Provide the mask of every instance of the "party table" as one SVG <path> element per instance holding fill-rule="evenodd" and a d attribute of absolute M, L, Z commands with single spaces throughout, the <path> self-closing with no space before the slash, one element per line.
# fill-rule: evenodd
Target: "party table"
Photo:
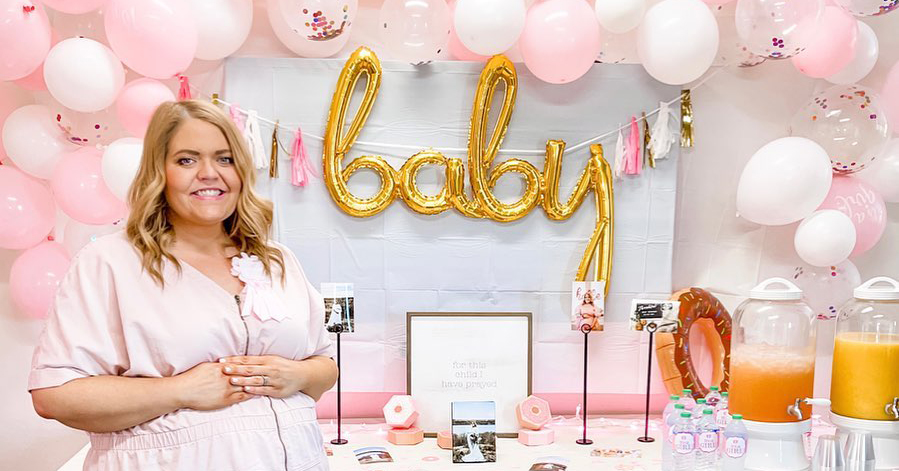
<path fill-rule="evenodd" d="M 451 451 L 438 448 L 435 438 L 425 438 L 424 442 L 413 446 L 397 446 L 387 442 L 387 426 L 380 420 L 351 419 L 343 422 L 341 435 L 350 442 L 345 445 L 330 445 L 330 440 L 336 437 L 336 423 L 332 420 L 321 420 L 321 426 L 326 442 L 326 448 L 330 450 L 329 463 L 332 471 L 358 470 L 363 471 L 459 471 L 459 466 L 487 471 L 526 471 L 542 457 L 559 456 L 569 460 L 567 471 L 656 471 L 661 467 L 660 419 L 651 419 L 649 435 L 657 439 L 652 443 L 641 443 L 636 440 L 643 433 L 643 419 L 636 416 L 610 416 L 589 419 L 587 437 L 595 442 L 591 445 L 579 445 L 574 441 L 582 435 L 582 419 L 557 417 L 547 426 L 555 431 L 556 441 L 550 445 L 529 447 L 521 444 L 515 439 L 497 438 L 497 463 L 453 465 Z M 395 462 L 359 464 L 352 451 L 373 446 L 386 448 Z M 65 464 L 58 471 L 81 471 L 89 444 Z M 815 416 L 811 443 L 822 434 L 833 433 L 833 427 Z"/>
<path fill-rule="evenodd" d="M 588 422 L 588 437 L 595 442 L 591 446 L 579 445 L 574 442 L 582 433 L 581 419 L 557 417 L 547 426 L 555 430 L 556 440 L 552 445 L 528 447 L 511 438 L 497 438 L 497 463 L 454 465 L 452 461 L 452 451 L 438 448 L 435 438 L 425 438 L 424 442 L 414 446 L 395 446 L 387 441 L 388 426 L 383 423 L 383 419 L 375 420 L 354 419 L 343 421 L 342 436 L 350 441 L 345 445 L 330 445 L 330 440 L 336 437 L 336 421 L 322 419 L 321 426 L 327 449 L 331 450 L 330 467 L 332 471 L 344 471 L 356 469 L 362 471 L 418 471 L 459 470 L 458 466 L 477 469 L 502 471 L 527 470 L 541 457 L 560 456 L 569 459 L 568 470 L 614 471 L 654 471 L 660 468 L 661 443 L 657 441 L 653 443 L 640 443 L 636 440 L 643 432 L 643 421 L 635 416 L 617 416 L 605 418 L 591 418 Z M 391 463 L 359 464 L 352 450 L 372 446 L 385 447 L 395 460 Z M 58 471 L 80 471 L 90 445 L 85 446 Z M 620 451 L 627 457 L 590 456 L 594 449 L 605 450 L 607 455 Z M 653 420 L 650 429 L 650 436 L 659 437 L 659 420 Z"/>

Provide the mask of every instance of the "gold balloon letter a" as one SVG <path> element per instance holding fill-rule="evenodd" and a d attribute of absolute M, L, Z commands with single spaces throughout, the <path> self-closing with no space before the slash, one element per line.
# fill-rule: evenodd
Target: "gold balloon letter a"
<path fill-rule="evenodd" d="M 424 150 L 410 157 L 398 172 L 379 156 L 363 155 L 353 160 L 345 169 L 341 164 L 361 131 L 376 99 L 381 80 L 381 68 L 377 55 L 362 46 L 351 55 L 340 74 L 330 108 L 323 148 L 324 179 L 331 197 L 345 213 L 358 217 L 373 216 L 387 208 L 395 198 L 400 198 L 414 211 L 424 214 L 435 214 L 454 208 L 467 217 L 488 218 L 502 222 L 516 221 L 541 204 L 548 217 L 555 220 L 566 220 L 578 209 L 591 188 L 595 194 L 597 223 L 578 268 L 576 279 L 585 281 L 591 262 L 595 263 L 592 279 L 605 281 L 605 290 L 608 295 L 612 263 L 613 226 L 614 212 L 611 172 L 600 145 L 591 145 L 591 156 L 566 204 L 559 201 L 559 180 L 565 144 L 562 140 L 548 140 L 544 172 L 540 172 L 530 163 L 520 159 L 510 159 L 493 166 L 509 124 L 514 106 L 517 90 L 517 76 L 513 64 L 503 56 L 495 56 L 486 65 L 480 76 L 471 116 L 468 151 L 469 180 L 473 197 L 469 197 L 465 190 L 465 170 L 462 160 L 447 157 L 433 150 Z M 503 203 L 491 191 L 501 176 L 508 172 L 519 173 L 526 181 L 524 194 L 515 203 Z M 352 174 L 360 168 L 372 169 L 380 178 L 379 190 L 371 198 L 359 198 L 350 193 L 347 183 Z M 436 195 L 426 195 L 416 186 L 416 176 L 421 167 L 428 164 L 445 166 L 446 186 Z M 357 81 L 364 73 L 368 77 L 359 110 L 344 134 L 346 116 Z M 500 84 L 504 84 L 504 94 L 498 120 L 488 141 L 488 122 L 493 95 Z"/>

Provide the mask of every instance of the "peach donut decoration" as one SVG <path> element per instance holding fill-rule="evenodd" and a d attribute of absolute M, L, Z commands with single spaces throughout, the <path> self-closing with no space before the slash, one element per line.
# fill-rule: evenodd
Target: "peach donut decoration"
<path fill-rule="evenodd" d="M 722 391 L 727 391 L 729 386 L 729 369 L 732 327 L 731 316 L 721 302 L 709 292 L 699 288 L 691 288 L 675 293 L 671 299 L 680 302 L 678 329 L 676 333 L 656 333 L 657 360 L 667 391 L 671 394 L 680 394 L 683 389 L 691 389 L 694 397 L 704 397 L 710 390 L 702 382 L 694 367 L 689 340 L 691 329 L 698 328 L 704 337 L 713 361 L 712 385 L 718 385 Z"/>

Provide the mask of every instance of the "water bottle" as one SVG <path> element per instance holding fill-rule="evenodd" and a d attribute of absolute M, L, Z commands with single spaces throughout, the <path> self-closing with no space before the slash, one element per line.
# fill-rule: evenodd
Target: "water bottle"
<path fill-rule="evenodd" d="M 683 389 L 683 394 L 680 399 L 680 403 L 684 404 L 686 411 L 692 411 L 696 404 L 695 400 L 693 398 L 691 389 Z"/>
<path fill-rule="evenodd" d="M 731 417 L 728 410 L 729 406 L 729 392 L 722 392 L 720 401 L 716 407 L 716 422 L 721 430 L 724 430 L 729 424 L 731 420 Z"/>
<path fill-rule="evenodd" d="M 692 418 L 695 426 L 699 421 L 702 417 L 704 410 L 708 408 L 706 404 L 706 400 L 704 398 L 696 399 L 696 405 L 692 411 Z"/>
<path fill-rule="evenodd" d="M 710 408 L 705 408 L 697 427 L 697 431 L 696 462 L 695 467 L 696 471 L 716 471 L 717 466 L 719 439 L 719 429 L 714 419 L 714 411 Z"/>
<path fill-rule="evenodd" d="M 686 411 L 681 413 L 680 418 L 673 428 L 672 445 L 672 453 L 675 471 L 694 471 L 696 435 L 695 428 L 691 419 L 691 413 Z"/>
<path fill-rule="evenodd" d="M 744 471 L 745 454 L 747 447 L 747 431 L 745 426 L 742 421 L 742 416 L 738 414 L 732 415 L 732 420 L 723 433 L 724 439 L 724 447 L 722 455 L 722 471 Z"/>
<path fill-rule="evenodd" d="M 716 407 L 721 400 L 722 396 L 719 392 L 719 387 L 715 386 L 711 386 L 710 391 L 705 398 L 708 405 L 713 408 Z"/>
<path fill-rule="evenodd" d="M 666 406 L 663 411 L 662 418 L 662 425 L 664 433 L 664 437 L 668 435 L 668 419 L 671 414 L 675 411 L 675 406 L 678 402 L 681 396 L 675 395 L 670 395 L 669 402 Z"/>
<path fill-rule="evenodd" d="M 665 431 L 664 431 L 662 447 L 662 471 L 673 471 L 674 467 L 674 459 L 672 454 L 673 428 L 680 418 L 680 413 L 684 411 L 684 405 L 680 403 L 675 403 L 674 408 L 672 413 L 668 414 L 663 426 Z M 676 398 L 680 396 L 672 396 Z"/>

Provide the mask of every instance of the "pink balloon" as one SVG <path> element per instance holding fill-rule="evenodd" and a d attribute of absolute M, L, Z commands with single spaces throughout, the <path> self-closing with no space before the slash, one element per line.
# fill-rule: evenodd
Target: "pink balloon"
<path fill-rule="evenodd" d="M 120 123 L 131 135 L 142 138 L 157 107 L 162 103 L 168 101 L 175 101 L 176 97 L 172 91 L 162 83 L 154 79 L 142 78 L 130 82 L 123 87 L 116 101 L 116 112 Z"/>
<path fill-rule="evenodd" d="M 849 216 L 855 226 L 857 235 L 856 246 L 850 256 L 857 256 L 869 250 L 879 241 L 886 227 L 886 209 L 884 201 L 875 189 L 861 180 L 852 176 L 846 176 L 834 175 L 829 193 L 819 209 L 836 209 Z"/>
<path fill-rule="evenodd" d="M 26 0 L 0 0 L 0 44 L 4 45 L 0 49 L 0 81 L 16 80 L 27 76 L 40 66 L 49 52 L 51 39 L 50 24 L 44 7 L 39 3 Z"/>
<path fill-rule="evenodd" d="M 890 69 L 884 84 L 881 95 L 882 106 L 884 107 L 890 126 L 894 134 L 899 134 L 899 61 Z"/>
<path fill-rule="evenodd" d="M 46 238 L 54 226 L 56 217 L 55 207 L 50 189 L 37 180 L 16 169 L 5 165 L 0 167 L 0 235 L 0 248 L 19 250 L 34 246 Z"/>
<path fill-rule="evenodd" d="M 42 0 L 45 6 L 60 12 L 71 14 L 81 14 L 89 12 L 98 8 L 108 0 Z"/>
<path fill-rule="evenodd" d="M 141 75 L 159 79 L 171 78 L 189 67 L 196 52 L 198 41 L 198 31 L 189 4 L 179 0 L 110 0 L 105 12 L 104 24 L 110 46 L 123 63 Z"/>
<path fill-rule="evenodd" d="M 66 250 L 61 244 L 47 241 L 24 252 L 13 262 L 10 273 L 10 290 L 12 300 L 24 313 L 33 318 L 40 319 L 46 319 L 58 287 L 70 265 L 70 257 Z"/>
<path fill-rule="evenodd" d="M 102 151 L 94 147 L 84 147 L 61 157 L 50 181 L 58 205 L 69 217 L 86 224 L 109 224 L 125 216 L 127 207 L 108 189 L 103 179 L 102 168 Z"/>
<path fill-rule="evenodd" d="M 814 78 L 823 78 L 837 73 L 849 64 L 854 57 L 858 35 L 858 24 L 856 19 L 840 7 L 832 6 L 826 6 L 821 22 L 812 33 L 806 49 L 791 59 L 792 63 L 801 73 Z"/>
<path fill-rule="evenodd" d="M 477 54 L 471 51 L 464 46 L 455 31 L 454 22 L 450 22 L 450 34 L 447 46 L 451 55 L 458 60 L 463 61 L 472 61 L 485 62 L 490 59 L 490 57 Z M 452 1 L 449 5 L 451 19 L 454 16 L 456 1 Z"/>
<path fill-rule="evenodd" d="M 519 46 L 526 66 L 536 76 L 545 82 L 561 84 L 571 82 L 583 76 L 590 68 L 598 56 L 601 42 L 599 26 L 593 10 L 588 3 L 582 0 L 545 0 L 530 7 L 527 13 L 525 25 L 519 40 Z"/>
<path fill-rule="evenodd" d="M 43 62 L 41 65 L 32 73 L 20 79 L 14 81 L 15 84 L 29 91 L 39 91 L 48 90 L 43 75 Z"/>

